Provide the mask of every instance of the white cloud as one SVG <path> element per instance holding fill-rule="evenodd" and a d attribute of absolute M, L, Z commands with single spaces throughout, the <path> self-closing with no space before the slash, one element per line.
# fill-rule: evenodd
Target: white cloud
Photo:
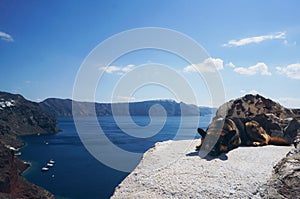
<path fill-rule="evenodd" d="M 182 70 L 185 72 L 216 72 L 218 70 L 222 70 L 223 68 L 223 60 L 219 58 L 207 58 L 201 63 L 196 64 L 192 64 L 187 66 Z"/>
<path fill-rule="evenodd" d="M 226 66 L 233 68 L 237 67 L 231 62 L 230 61 L 227 65 L 226 63 Z"/>
<path fill-rule="evenodd" d="M 240 67 L 234 68 L 234 72 L 236 72 L 242 75 L 254 75 L 258 73 L 260 73 L 262 75 L 271 75 L 271 74 L 268 70 L 268 66 L 264 63 L 260 62 L 255 65 L 251 66 L 247 68 L 243 67 Z"/>
<path fill-rule="evenodd" d="M 107 67 L 100 67 L 100 70 L 102 70 L 106 72 L 107 73 L 112 73 L 116 71 L 120 71 L 120 67 L 114 66 L 109 66 Z"/>
<path fill-rule="evenodd" d="M 13 42 L 14 40 L 12 36 L 4 32 L 1 32 L 0 30 L 0 39 L 8 42 Z"/>
<path fill-rule="evenodd" d="M 131 65 L 126 65 L 128 66 L 123 67 L 121 71 L 126 72 L 128 72 L 133 69 L 134 65 L 130 64 Z"/>
<path fill-rule="evenodd" d="M 290 78 L 295 79 L 300 79 L 300 63 L 295 63 L 297 64 L 291 64 L 285 67 L 276 67 L 276 70 L 281 74 L 285 75 Z"/>
<path fill-rule="evenodd" d="M 134 65 L 131 64 L 124 67 L 120 66 L 111 66 L 103 67 L 99 67 L 99 70 L 103 70 L 105 72 L 110 74 L 115 73 L 117 73 L 119 75 L 123 75 L 123 74 L 128 72 L 133 69 Z"/>
<path fill-rule="evenodd" d="M 224 47 L 228 47 L 241 46 L 253 43 L 255 43 L 257 44 L 262 42 L 266 40 L 281 39 L 285 39 L 286 37 L 286 32 L 277 32 L 279 33 L 266 35 L 252 37 L 240 39 L 241 40 L 231 40 L 229 41 L 225 44 L 223 44 Z"/>

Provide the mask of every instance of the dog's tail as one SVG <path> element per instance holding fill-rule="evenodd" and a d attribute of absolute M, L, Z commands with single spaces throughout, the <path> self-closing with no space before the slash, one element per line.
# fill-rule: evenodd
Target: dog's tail
<path fill-rule="evenodd" d="M 284 146 L 288 146 L 292 144 L 287 140 L 281 137 L 270 137 L 269 144 L 274 145 Z"/>

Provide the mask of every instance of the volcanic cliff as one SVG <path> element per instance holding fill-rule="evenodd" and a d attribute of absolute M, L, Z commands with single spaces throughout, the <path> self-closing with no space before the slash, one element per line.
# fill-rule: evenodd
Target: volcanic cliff
<path fill-rule="evenodd" d="M 34 134 L 40 134 L 55 133 L 60 130 L 56 127 L 56 119 L 51 116 L 41 109 L 38 104 L 27 100 L 20 95 L 12 94 L 4 92 L 0 92 L 0 198 L 55 198 L 52 194 L 46 190 L 31 183 L 19 175 L 30 165 L 20 160 L 14 156 L 14 149 L 23 146 L 23 142 L 18 139 L 19 136 Z"/>

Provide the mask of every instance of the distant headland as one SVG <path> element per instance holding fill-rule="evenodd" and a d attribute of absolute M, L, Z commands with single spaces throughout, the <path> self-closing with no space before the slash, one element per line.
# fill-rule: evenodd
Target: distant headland
<path fill-rule="evenodd" d="M 158 110 L 153 110 L 153 115 L 160 116 L 165 114 L 168 116 L 179 116 L 183 115 L 188 116 L 197 116 L 210 114 L 214 114 L 217 108 L 203 107 L 198 107 L 198 106 L 181 102 L 179 103 L 173 100 L 153 100 L 137 102 L 123 103 L 102 103 L 82 102 L 74 101 L 70 99 L 49 98 L 39 103 L 39 106 L 44 110 L 51 115 L 55 117 L 66 116 L 88 116 L 96 114 L 98 116 L 113 116 L 111 115 L 124 116 L 130 115 L 133 116 L 145 116 L 149 115 L 149 109 L 155 107 L 154 105 L 159 105 L 163 108 L 165 112 Z M 72 103 L 76 104 L 76 109 L 72 111 Z M 129 107 L 129 114 L 128 111 L 128 105 Z"/>

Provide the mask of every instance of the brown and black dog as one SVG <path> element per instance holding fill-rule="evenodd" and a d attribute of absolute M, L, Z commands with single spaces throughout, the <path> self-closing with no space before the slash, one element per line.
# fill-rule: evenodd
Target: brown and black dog
<path fill-rule="evenodd" d="M 221 118 L 213 121 L 208 127 L 206 131 L 198 127 L 198 132 L 201 136 L 201 142 L 196 148 L 198 151 L 202 146 L 205 151 L 210 151 L 208 155 L 216 156 L 229 151 L 240 146 L 260 146 L 272 144 L 273 145 L 282 145 L 286 146 L 291 144 L 289 141 L 281 137 L 271 137 L 265 130 L 257 121 L 249 119 L 241 118 Z"/>

